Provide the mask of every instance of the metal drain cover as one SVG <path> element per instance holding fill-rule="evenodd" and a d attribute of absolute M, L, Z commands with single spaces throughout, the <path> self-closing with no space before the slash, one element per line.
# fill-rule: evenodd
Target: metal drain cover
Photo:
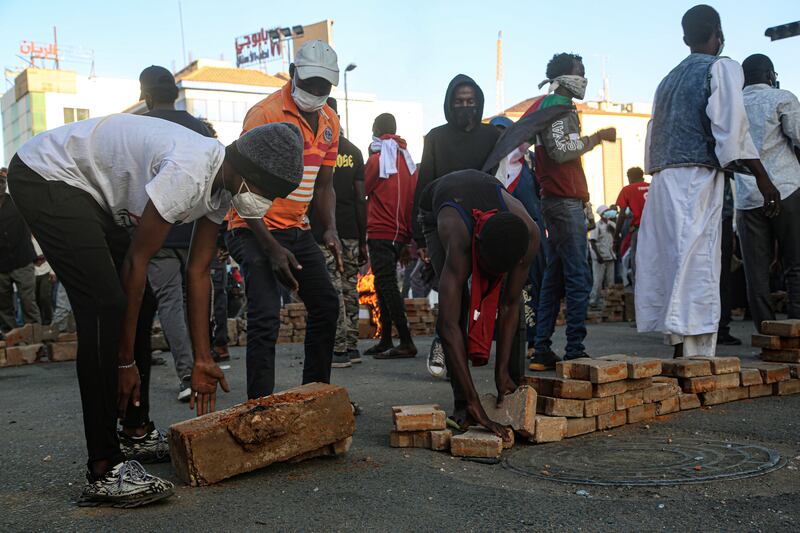
<path fill-rule="evenodd" d="M 760 476 L 784 466 L 785 462 L 778 452 L 756 445 L 687 438 L 643 438 L 639 436 L 628 438 L 618 436 L 613 438 L 603 437 L 562 441 L 554 445 L 523 447 L 510 454 L 504 462 L 506 468 L 524 475 L 565 483 L 600 485 L 645 486 L 691 484 Z"/>

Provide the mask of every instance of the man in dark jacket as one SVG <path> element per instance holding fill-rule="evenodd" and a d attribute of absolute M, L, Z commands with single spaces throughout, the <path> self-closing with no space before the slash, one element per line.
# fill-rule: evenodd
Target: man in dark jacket
<path fill-rule="evenodd" d="M 4 333 L 16 327 L 16 315 L 13 301 L 15 284 L 21 301 L 25 323 L 41 323 L 40 312 L 36 303 L 34 263 L 36 257 L 29 229 L 10 196 L 6 192 L 6 181 L 7 169 L 3 168 L 0 171 L 0 329 Z"/>
<path fill-rule="evenodd" d="M 451 172 L 470 169 L 480 170 L 493 148 L 500 134 L 494 126 L 481 123 L 484 105 L 484 96 L 481 89 L 472 78 L 459 73 L 449 84 L 444 101 L 444 112 L 447 123 L 429 131 L 425 139 L 412 212 L 413 236 L 418 248 L 418 253 L 424 261 L 429 262 L 421 224 L 418 219 L 420 199 L 423 191 L 430 183 Z M 432 345 L 428 361 L 429 372 L 435 377 L 443 377 L 445 373 L 444 354 L 437 336 Z"/>

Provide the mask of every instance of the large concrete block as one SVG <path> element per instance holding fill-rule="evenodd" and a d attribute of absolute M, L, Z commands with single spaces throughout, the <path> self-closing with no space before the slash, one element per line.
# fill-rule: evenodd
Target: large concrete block
<path fill-rule="evenodd" d="M 513 393 L 505 396 L 501 406 L 497 406 L 496 396 L 492 394 L 481 395 L 481 402 L 488 417 L 499 424 L 510 426 L 521 435 L 528 438 L 534 435 L 537 406 L 537 392 L 532 386 L 522 385 Z"/>

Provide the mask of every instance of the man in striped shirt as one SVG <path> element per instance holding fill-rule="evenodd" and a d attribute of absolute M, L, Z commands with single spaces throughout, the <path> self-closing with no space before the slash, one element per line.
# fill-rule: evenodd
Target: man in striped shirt
<path fill-rule="evenodd" d="M 342 270 L 341 247 L 335 224 L 335 198 L 332 177 L 337 157 L 340 127 L 337 115 L 326 103 L 332 87 L 340 81 L 336 52 L 322 41 L 309 41 L 296 51 L 294 63 L 290 67 L 291 81 L 249 110 L 244 121 L 244 131 L 272 122 L 291 122 L 301 130 L 304 140 L 304 176 L 298 188 L 284 199 L 276 198 L 262 220 L 242 219 L 231 210 L 227 243 L 232 256 L 239 264 L 244 275 L 247 301 L 248 337 L 246 358 L 248 399 L 270 395 L 274 388 L 275 348 L 280 324 L 279 315 L 280 309 L 279 282 L 291 291 L 297 291 L 308 311 L 305 341 L 305 360 L 303 370 L 303 383 L 329 382 L 336 327 L 339 310 L 338 297 L 327 270 L 324 257 L 311 232 L 307 214 L 309 203 L 314 199 L 315 223 L 322 225 L 323 245 L 331 251 L 340 271 Z"/>

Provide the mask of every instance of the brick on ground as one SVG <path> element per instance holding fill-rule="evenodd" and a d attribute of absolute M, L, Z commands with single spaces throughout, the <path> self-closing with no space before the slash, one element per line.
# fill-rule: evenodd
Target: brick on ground
<path fill-rule="evenodd" d="M 9 365 L 7 365 L 6 352 L 6 348 L 4 347 L 0 347 L 0 367 L 4 367 Z"/>
<path fill-rule="evenodd" d="M 584 401 L 584 417 L 595 417 L 598 415 L 605 414 L 615 410 L 615 397 L 604 397 L 602 398 L 594 398 Z"/>
<path fill-rule="evenodd" d="M 800 337 L 800 319 L 788 319 L 786 320 L 764 321 L 761 327 L 761 332 L 766 335 L 771 335 L 783 337 Z"/>
<path fill-rule="evenodd" d="M 594 383 L 606 383 L 627 379 L 627 366 L 626 362 L 595 359 L 581 358 L 557 363 L 556 370 L 557 376 L 567 378 L 577 379 L 587 381 Z"/>
<path fill-rule="evenodd" d="M 752 385 L 748 387 L 749 393 L 749 398 L 755 398 L 769 396 L 773 395 L 774 392 L 773 387 L 774 384 L 765 384 L 760 384 Z"/>
<path fill-rule="evenodd" d="M 627 410 L 616 410 L 609 413 L 598 415 L 597 422 L 598 430 L 605 430 L 624 425 L 627 423 Z"/>
<path fill-rule="evenodd" d="M 604 360 L 621 361 L 627 363 L 627 379 L 638 379 L 656 376 L 662 373 L 662 364 L 661 359 L 636 357 L 623 354 L 615 354 L 613 355 L 605 356 L 598 358 Z"/>
<path fill-rule="evenodd" d="M 65 332 L 59 334 L 56 338 L 56 342 L 72 342 L 77 341 L 77 334 L 73 332 Z"/>
<path fill-rule="evenodd" d="M 785 363 L 800 363 L 800 349 L 790 349 L 780 349 L 776 350 L 768 349 L 763 349 L 759 358 L 763 361 Z"/>
<path fill-rule="evenodd" d="M 653 382 L 653 378 L 647 377 L 648 378 L 632 379 L 625 380 L 627 391 L 640 391 L 648 388 L 652 386 Z"/>
<path fill-rule="evenodd" d="M 655 403 L 677 395 L 680 390 L 678 387 L 668 383 L 654 383 L 652 386 L 642 391 L 643 399 L 643 403 Z"/>
<path fill-rule="evenodd" d="M 678 396 L 681 410 L 682 411 L 694 409 L 701 407 L 700 397 L 696 394 L 690 393 L 683 393 Z"/>
<path fill-rule="evenodd" d="M 663 383 L 672 384 L 675 388 L 680 388 L 679 379 L 674 377 L 669 376 L 665 376 L 657 376 L 653 377 L 653 383 Z"/>
<path fill-rule="evenodd" d="M 26 325 L 11 330 L 5 334 L 4 339 L 7 348 L 20 345 L 21 344 L 28 344 L 32 343 L 33 331 L 34 329 L 32 324 L 26 324 Z"/>
<path fill-rule="evenodd" d="M 684 378 L 689 378 L 712 375 L 711 366 L 708 361 L 701 360 L 680 358 L 681 359 L 666 360 L 662 361 L 662 374 L 669 376 Z"/>
<path fill-rule="evenodd" d="M 238 474 L 259 469 L 276 462 L 286 461 L 349 438 L 355 430 L 355 420 L 347 391 L 342 387 L 328 384 L 312 383 L 238 405 L 231 408 L 184 421 L 171 426 L 169 433 L 171 459 L 177 475 L 185 482 L 195 486 L 212 484 Z"/>
<path fill-rule="evenodd" d="M 35 363 L 39 358 L 40 351 L 42 350 L 43 346 L 42 344 L 32 344 L 30 345 L 20 345 L 5 347 L 6 357 L 5 366 L 17 366 L 31 364 Z"/>
<path fill-rule="evenodd" d="M 741 368 L 740 363 L 740 359 L 737 357 L 703 357 L 698 356 L 690 358 L 694 360 L 705 360 L 709 362 L 711 368 L 712 374 L 716 375 L 734 373 L 739 372 Z"/>
<path fill-rule="evenodd" d="M 763 383 L 767 384 L 774 383 L 790 379 L 791 375 L 789 366 L 785 364 L 757 362 L 748 362 L 743 365 L 747 368 L 754 368 L 760 371 Z"/>
<path fill-rule="evenodd" d="M 724 388 L 711 391 L 700 394 L 701 401 L 703 405 L 715 405 L 743 399 L 749 398 L 749 389 L 745 387 L 737 387 L 735 388 Z"/>
<path fill-rule="evenodd" d="M 717 382 L 711 374 L 706 376 L 702 376 L 690 378 L 685 378 L 681 379 L 681 387 L 683 392 L 694 394 L 709 392 L 717 388 Z"/>
<path fill-rule="evenodd" d="M 56 362 L 71 361 L 76 360 L 77 356 L 77 342 L 57 342 L 50 345 L 49 357 L 50 361 Z"/>
<path fill-rule="evenodd" d="M 470 429 L 464 433 L 459 435 L 453 435 L 450 441 L 450 449 L 451 455 L 459 457 L 496 458 L 501 455 L 503 448 L 503 439 L 483 428 L 470 428 Z"/>
<path fill-rule="evenodd" d="M 443 430 L 430 431 L 431 441 L 431 449 L 437 451 L 449 451 L 451 442 L 452 434 L 451 430 L 447 429 Z"/>
<path fill-rule="evenodd" d="M 773 335 L 753 334 L 751 338 L 751 343 L 752 347 L 771 349 L 781 349 L 781 338 Z"/>
<path fill-rule="evenodd" d="M 616 410 L 623 410 L 643 404 L 643 395 L 642 391 L 630 391 L 623 394 L 615 396 L 615 404 Z"/>
<path fill-rule="evenodd" d="M 392 407 L 393 417 L 393 429 L 396 431 L 421 431 L 440 430 L 446 428 L 446 415 L 444 411 L 440 409 L 438 405 L 432 404 L 425 404 L 423 405 L 416 405 L 396 406 Z"/>
<path fill-rule="evenodd" d="M 627 423 L 632 424 L 652 420 L 656 417 L 656 404 L 643 404 L 627 409 Z"/>
<path fill-rule="evenodd" d="M 790 379 L 779 382 L 773 384 L 774 394 L 779 396 L 799 394 L 800 392 L 800 379 Z"/>
<path fill-rule="evenodd" d="M 592 384 L 592 389 L 593 397 L 597 398 L 602 397 L 612 397 L 627 392 L 627 381 L 622 380 L 618 381 L 600 384 Z"/>
<path fill-rule="evenodd" d="M 537 409 L 537 392 L 532 386 L 522 385 L 515 392 L 504 397 L 502 405 L 498 408 L 495 394 L 486 394 L 481 396 L 481 402 L 488 417 L 492 420 L 503 425 L 511 426 L 515 431 L 528 438 L 533 436 L 535 429 L 535 420 Z"/>
<path fill-rule="evenodd" d="M 579 400 L 558 398 L 554 398 L 543 396 L 537 396 L 537 412 L 543 414 L 550 416 L 559 416 L 579 418 L 584 417 L 584 400 Z"/>
<path fill-rule="evenodd" d="M 719 374 L 714 376 L 714 380 L 716 384 L 716 388 L 719 389 L 736 388 L 740 386 L 740 375 L 738 370 L 736 373 Z"/>
<path fill-rule="evenodd" d="M 656 407 L 656 416 L 662 416 L 668 414 L 674 413 L 680 411 L 680 401 L 678 396 L 676 395 L 655 403 Z"/>
<path fill-rule="evenodd" d="M 596 417 L 589 417 L 587 418 L 568 418 L 566 424 L 566 431 L 565 438 L 571 438 L 577 436 L 594 432 L 597 430 L 597 421 Z"/>
<path fill-rule="evenodd" d="M 567 418 L 563 417 L 554 417 L 542 415 L 536 415 L 536 429 L 532 440 L 537 443 L 555 442 L 563 439 L 566 434 Z"/>
<path fill-rule="evenodd" d="M 754 385 L 758 385 L 763 383 L 760 371 L 756 369 L 749 368 L 745 368 L 740 371 L 740 386 L 747 387 Z"/>
<path fill-rule="evenodd" d="M 396 448 L 419 448 L 432 449 L 432 442 L 431 431 L 390 431 L 390 446 Z"/>

